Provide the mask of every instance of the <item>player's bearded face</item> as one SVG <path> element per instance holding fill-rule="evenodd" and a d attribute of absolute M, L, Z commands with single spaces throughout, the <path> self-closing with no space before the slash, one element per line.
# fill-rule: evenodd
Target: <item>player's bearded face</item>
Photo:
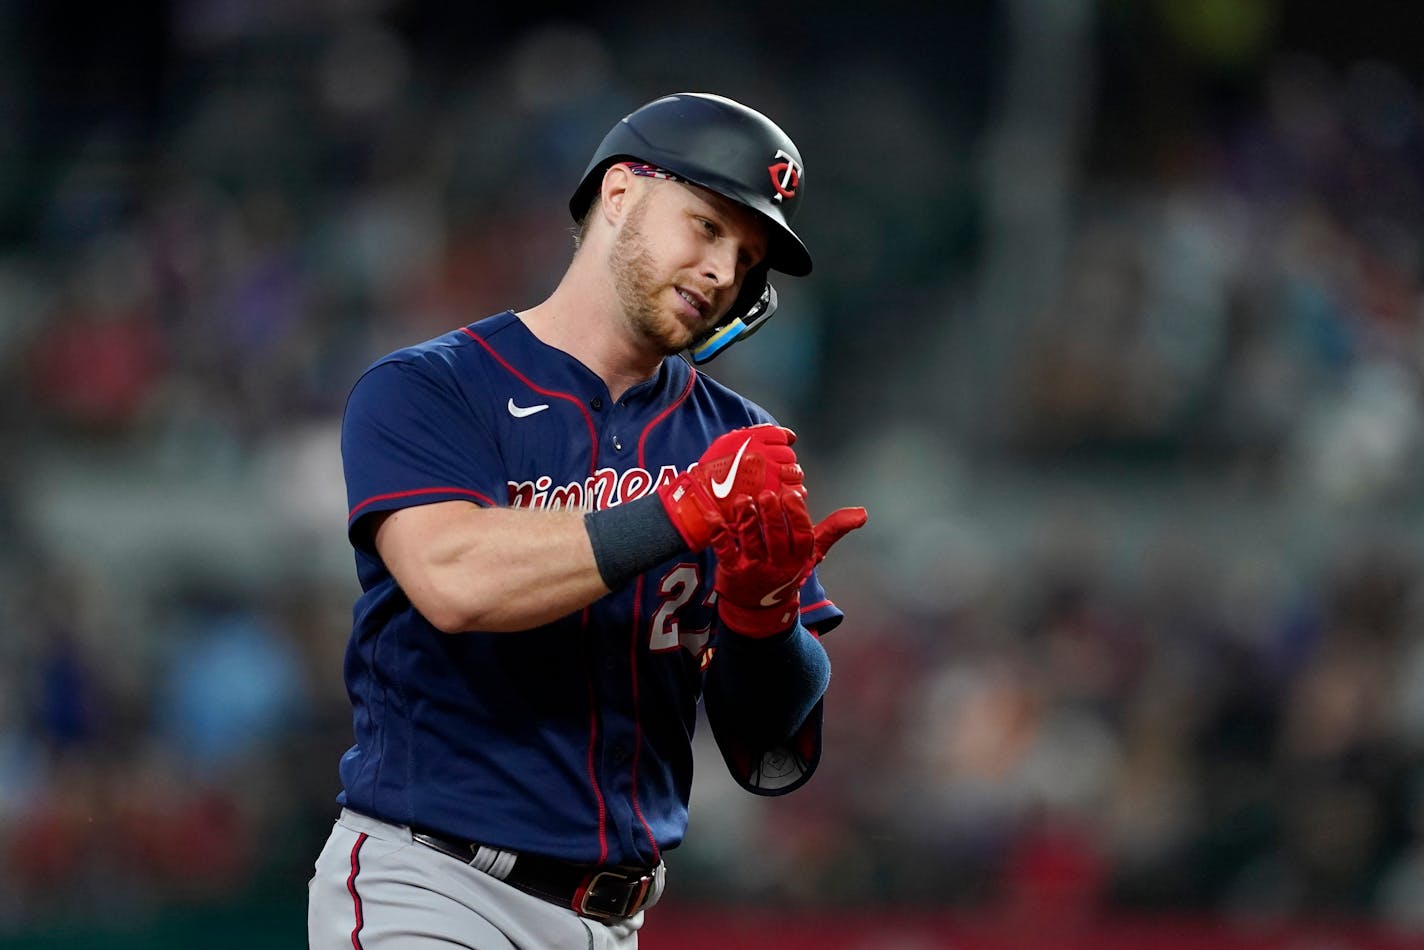
<path fill-rule="evenodd" d="M 660 264 L 644 227 L 646 221 L 650 196 L 644 193 L 632 206 L 615 241 L 611 262 L 611 268 L 619 301 L 632 330 L 668 356 L 686 349 L 694 338 L 713 324 L 723 308 L 719 306 L 701 322 L 691 326 L 675 311 L 676 281 L 666 274 L 666 265 Z"/>

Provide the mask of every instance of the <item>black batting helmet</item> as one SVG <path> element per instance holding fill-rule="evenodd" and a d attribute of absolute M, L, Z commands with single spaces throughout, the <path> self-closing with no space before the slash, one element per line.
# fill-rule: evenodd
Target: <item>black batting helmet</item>
<path fill-rule="evenodd" d="M 777 309 L 776 293 L 766 279 L 769 268 L 800 277 L 812 272 L 812 258 L 790 225 L 804 193 L 804 169 L 798 149 L 786 133 L 764 115 L 729 98 L 705 93 L 680 93 L 653 100 L 626 116 L 609 131 L 596 151 L 568 205 L 575 220 L 582 220 L 594 200 L 607 167 L 617 162 L 631 160 L 655 166 L 749 208 L 767 222 L 768 248 L 765 260 L 745 278 L 741 294 L 721 323 L 689 347 L 694 362 L 706 362 L 733 342 L 753 334 Z"/>

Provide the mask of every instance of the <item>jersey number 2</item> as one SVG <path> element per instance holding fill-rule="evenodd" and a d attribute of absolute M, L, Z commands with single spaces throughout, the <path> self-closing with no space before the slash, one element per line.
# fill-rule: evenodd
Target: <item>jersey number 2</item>
<path fill-rule="evenodd" d="M 710 634 L 710 626 L 694 630 L 683 630 L 678 613 L 694 596 L 700 587 L 701 575 L 700 565 L 680 562 L 663 576 L 658 588 L 662 598 L 651 622 L 649 649 L 653 652 L 668 652 L 684 645 L 694 657 L 701 655 Z M 703 604 L 710 605 L 715 601 L 715 592 L 709 592 Z"/>

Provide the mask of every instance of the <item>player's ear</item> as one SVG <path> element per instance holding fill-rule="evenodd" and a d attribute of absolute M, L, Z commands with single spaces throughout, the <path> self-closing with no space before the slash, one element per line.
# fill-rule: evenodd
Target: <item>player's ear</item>
<path fill-rule="evenodd" d="M 612 224 L 626 212 L 636 179 L 625 163 L 613 163 L 605 172 L 601 183 L 599 204 L 606 219 Z"/>

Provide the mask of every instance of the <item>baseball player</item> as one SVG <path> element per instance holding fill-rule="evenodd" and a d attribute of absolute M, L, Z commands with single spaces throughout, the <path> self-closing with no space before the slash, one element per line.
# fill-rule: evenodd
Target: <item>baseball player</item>
<path fill-rule="evenodd" d="M 549 299 L 520 313 L 506 311 L 379 359 L 355 383 L 341 432 L 351 540 L 361 587 L 344 667 L 356 741 L 340 762 L 342 810 L 310 881 L 309 938 L 312 948 L 636 947 L 637 929 L 665 886 L 664 854 L 684 837 L 692 774 L 692 734 L 700 698 L 727 767 L 746 790 L 772 796 L 799 788 L 816 769 L 829 660 L 818 638 L 843 618 L 821 587 L 814 568 L 841 536 L 865 523 L 865 509 L 847 507 L 813 524 L 791 430 L 694 367 L 758 329 L 777 307 L 767 271 L 807 275 L 812 261 L 790 224 L 804 193 L 801 155 L 785 133 L 761 113 L 718 95 L 680 94 L 656 100 L 627 115 L 605 136 L 569 204 L 577 226 L 574 259 Z"/>

